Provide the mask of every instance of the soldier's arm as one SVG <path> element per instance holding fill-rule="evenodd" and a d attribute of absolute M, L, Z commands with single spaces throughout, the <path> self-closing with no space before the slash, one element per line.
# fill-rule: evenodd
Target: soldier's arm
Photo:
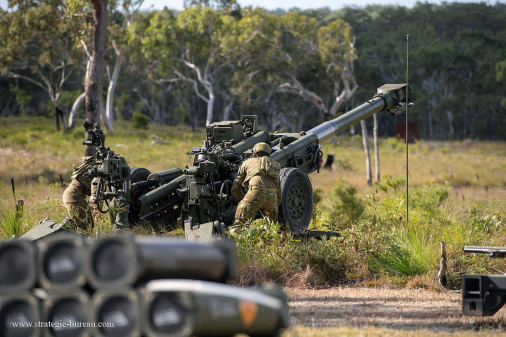
<path fill-rule="evenodd" d="M 89 203 L 91 204 L 95 204 L 96 202 L 96 195 L 97 187 L 99 179 L 100 178 L 96 177 L 92 179 L 90 191 L 91 189 L 91 194 L 89 199 Z"/>
<path fill-rule="evenodd" d="M 243 196 L 242 187 L 242 183 L 243 183 L 246 176 L 245 168 L 244 162 L 240 167 L 237 175 L 233 183 L 232 189 L 231 192 L 233 196 L 236 203 L 239 203 Z"/>

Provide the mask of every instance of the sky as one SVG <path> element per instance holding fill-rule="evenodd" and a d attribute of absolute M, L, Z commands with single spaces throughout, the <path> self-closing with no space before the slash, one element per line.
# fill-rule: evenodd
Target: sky
<path fill-rule="evenodd" d="M 390 5 L 400 5 L 408 7 L 412 7 L 418 0 L 238 0 L 238 3 L 242 6 L 249 6 L 260 7 L 268 9 L 274 9 L 281 8 L 287 10 L 294 7 L 305 9 L 327 7 L 334 10 L 349 6 L 357 6 L 362 7 L 369 4 Z M 144 4 L 141 8 L 146 9 L 150 8 L 157 9 L 161 9 L 165 7 L 172 9 L 182 10 L 183 6 L 184 0 L 145 0 Z M 492 4 L 506 2 L 506 0 L 473 0 L 450 0 L 446 2 L 484 2 Z M 0 0 L 0 7 L 6 9 L 8 0 Z M 436 3 L 441 3 L 441 0 L 426 0 L 421 2 Z"/>

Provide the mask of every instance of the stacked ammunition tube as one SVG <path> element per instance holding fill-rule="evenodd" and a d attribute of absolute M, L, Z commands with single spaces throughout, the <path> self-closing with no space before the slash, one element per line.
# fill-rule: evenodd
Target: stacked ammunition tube
<path fill-rule="evenodd" d="M 51 235 L 35 242 L 24 240 L 13 240 L 0 242 L 0 336 L 5 337 L 96 337 L 213 336 L 232 336 L 236 334 L 244 334 L 254 336 L 275 336 L 288 326 L 288 309 L 285 295 L 280 288 L 273 286 L 242 288 L 224 284 L 234 276 L 236 269 L 234 245 L 224 239 L 205 242 L 192 242 L 164 237 L 133 236 L 125 233 L 94 240 L 87 239 L 70 232 Z"/>

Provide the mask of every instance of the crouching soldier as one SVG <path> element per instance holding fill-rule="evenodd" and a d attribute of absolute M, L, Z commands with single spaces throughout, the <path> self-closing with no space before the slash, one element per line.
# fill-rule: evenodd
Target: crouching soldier
<path fill-rule="evenodd" d="M 89 205 L 95 205 L 96 186 L 92 183 L 98 178 L 94 178 L 90 170 L 93 166 L 97 164 L 95 158 L 91 156 L 81 158 L 80 163 L 74 165 L 74 169 L 71 182 L 64 192 L 62 198 L 71 220 L 80 230 L 86 230 L 94 226 L 92 213 Z M 87 196 L 90 196 L 88 202 L 86 200 Z"/>
<path fill-rule="evenodd" d="M 279 176 L 280 174 L 280 164 L 270 158 L 271 150 L 269 145 L 265 143 L 257 143 L 253 149 L 253 157 L 248 159 L 242 163 L 232 187 L 232 194 L 235 200 L 238 204 L 235 215 L 235 220 L 234 225 L 240 225 L 250 220 L 255 217 L 259 210 L 263 217 L 271 221 L 277 221 L 278 213 L 278 207 L 281 202 L 281 193 Z M 244 198 L 242 188 L 246 190 Z"/>

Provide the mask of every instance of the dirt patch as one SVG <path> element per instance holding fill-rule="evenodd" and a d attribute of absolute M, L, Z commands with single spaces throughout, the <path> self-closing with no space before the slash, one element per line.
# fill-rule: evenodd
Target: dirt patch
<path fill-rule="evenodd" d="M 506 308 L 502 309 L 492 317 L 471 317 L 462 315 L 460 292 L 438 292 L 414 289 L 386 289 L 352 288 L 339 287 L 319 290 L 286 288 L 289 299 L 291 322 L 293 327 L 323 328 L 340 326 L 355 327 L 372 326 L 400 331 L 427 330 L 434 332 L 482 331 L 486 330 L 497 333 L 506 333 Z"/>

